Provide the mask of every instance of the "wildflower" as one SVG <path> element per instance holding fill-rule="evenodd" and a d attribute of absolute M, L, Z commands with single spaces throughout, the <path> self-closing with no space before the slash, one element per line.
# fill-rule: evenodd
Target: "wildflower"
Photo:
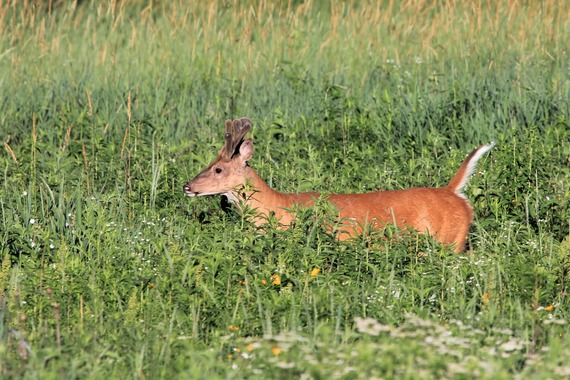
<path fill-rule="evenodd" d="M 267 283 L 268 282 L 264 279 L 261 280 L 262 285 L 266 285 Z"/>
<path fill-rule="evenodd" d="M 246 345 L 246 349 L 250 352 L 253 351 L 254 347 L 254 344 L 252 343 L 250 343 Z"/>
<path fill-rule="evenodd" d="M 554 373 L 562 377 L 565 377 L 570 376 L 570 367 L 566 366 L 562 367 L 563 366 L 558 366 L 554 369 Z"/>
<path fill-rule="evenodd" d="M 487 292 L 485 292 L 481 297 L 482 300 L 485 305 L 488 305 L 489 303 L 489 293 Z"/>
<path fill-rule="evenodd" d="M 320 269 L 317 267 L 315 267 L 310 273 L 310 277 L 313 278 L 314 278 L 320 273 Z"/>
<path fill-rule="evenodd" d="M 389 326 L 381 324 L 373 318 L 365 318 L 357 317 L 354 319 L 356 324 L 356 328 L 359 332 L 374 336 L 378 336 L 382 331 L 388 332 L 391 330 Z"/>
<path fill-rule="evenodd" d="M 551 319 L 545 320 L 542 322 L 546 325 L 551 324 L 562 325 L 566 325 L 567 323 L 568 322 L 564 319 L 555 319 L 549 318 Z M 561 333 L 560 336 L 561 336 L 565 335 Z"/>
<path fill-rule="evenodd" d="M 33 225 L 34 224 L 36 223 L 36 220 L 33 218 L 29 220 L 29 223 Z"/>
<path fill-rule="evenodd" d="M 239 327 L 237 326 L 232 325 L 228 325 L 228 329 L 231 331 L 239 331 Z"/>
<path fill-rule="evenodd" d="M 545 309 L 545 310 L 551 312 L 549 311 L 553 311 L 555 307 L 553 306 L 555 305 L 550 304 L 552 305 L 547 306 Z"/>
<path fill-rule="evenodd" d="M 273 285 L 281 285 L 281 279 L 280 275 L 275 273 L 271 277 L 271 281 Z"/>
<path fill-rule="evenodd" d="M 514 339 L 512 339 L 500 345 L 500 349 L 501 349 L 506 352 L 511 352 L 516 350 L 520 350 L 522 347 L 522 343 Z"/>
<path fill-rule="evenodd" d="M 281 349 L 277 346 L 276 345 L 272 347 L 272 351 L 273 355 L 277 356 L 281 354 L 282 350 L 281 352 Z"/>

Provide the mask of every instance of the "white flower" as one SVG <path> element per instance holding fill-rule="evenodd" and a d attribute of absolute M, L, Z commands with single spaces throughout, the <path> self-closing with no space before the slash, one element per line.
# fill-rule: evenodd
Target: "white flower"
<path fill-rule="evenodd" d="M 34 224 L 36 223 L 36 220 L 33 218 L 29 220 L 29 223 L 33 225 Z"/>
<path fill-rule="evenodd" d="M 500 345 L 500 347 L 503 351 L 510 352 L 517 350 L 519 350 L 522 348 L 522 344 L 518 341 L 514 339 L 512 339 Z"/>
<path fill-rule="evenodd" d="M 390 332 L 391 330 L 390 326 L 384 325 L 380 323 L 376 320 L 372 318 L 367 318 L 355 317 L 356 328 L 359 332 L 374 336 L 378 336 L 382 332 Z"/>

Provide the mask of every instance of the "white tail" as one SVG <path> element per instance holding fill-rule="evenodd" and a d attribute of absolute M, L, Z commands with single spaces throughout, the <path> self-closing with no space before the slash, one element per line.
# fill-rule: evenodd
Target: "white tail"
<path fill-rule="evenodd" d="M 455 252 L 460 252 L 464 247 L 473 215 L 472 209 L 468 201 L 461 192 L 475 168 L 477 161 L 496 144 L 492 143 L 479 147 L 469 154 L 447 186 L 440 188 L 414 188 L 403 190 L 382 191 L 357 194 L 331 194 L 326 197 L 337 209 L 343 224 L 340 229 L 339 239 L 344 239 L 361 233 L 364 225 L 380 228 L 388 224 L 395 224 L 400 227 L 411 227 L 422 233 L 427 233 L 440 242 L 454 246 Z M 288 210 L 295 205 L 312 205 L 314 200 L 321 195 L 315 192 L 286 194 L 271 189 L 247 163 L 254 153 L 253 140 L 243 138 L 252 126 L 249 119 L 243 118 L 239 120 L 226 121 L 225 143 L 215 161 L 184 186 L 184 193 L 191 197 L 220 194 L 226 195 L 230 201 L 239 207 L 242 202 L 259 213 L 253 221 L 259 226 L 272 212 L 285 228 L 290 225 L 294 216 Z"/>
<path fill-rule="evenodd" d="M 473 151 L 468 156 L 464 161 L 455 175 L 451 180 L 447 187 L 459 195 L 464 196 L 461 192 L 463 188 L 467 183 L 470 177 L 473 173 L 475 169 L 477 162 L 482 156 L 496 145 L 494 142 L 488 143 L 490 144 L 480 146 Z"/>

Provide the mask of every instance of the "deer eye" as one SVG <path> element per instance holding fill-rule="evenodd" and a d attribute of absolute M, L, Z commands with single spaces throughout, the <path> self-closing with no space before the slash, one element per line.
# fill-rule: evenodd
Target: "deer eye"
<path fill-rule="evenodd" d="M 222 169 L 218 167 L 216 168 L 215 169 L 215 173 L 220 174 L 222 171 Z"/>

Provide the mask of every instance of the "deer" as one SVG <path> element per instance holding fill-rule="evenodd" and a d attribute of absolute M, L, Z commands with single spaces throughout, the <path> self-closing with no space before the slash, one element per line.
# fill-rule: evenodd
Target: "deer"
<path fill-rule="evenodd" d="M 254 152 L 253 138 L 244 138 L 252 126 L 250 119 L 243 118 L 232 120 L 227 120 L 224 138 L 225 142 L 216 159 L 208 166 L 183 186 L 183 192 L 190 197 L 195 197 L 224 194 L 241 212 L 245 207 L 255 212 L 252 222 L 258 226 L 264 224 L 270 215 L 274 215 L 282 228 L 289 228 L 295 219 L 294 207 L 312 207 L 317 199 L 322 197 L 333 205 L 338 214 L 340 222 L 338 240 L 345 240 L 363 233 L 365 226 L 374 229 L 379 229 L 391 224 L 402 230 L 412 229 L 421 234 L 427 234 L 438 242 L 450 247 L 458 254 L 464 249 L 473 217 L 473 209 L 467 198 L 462 192 L 474 170 L 479 159 L 487 152 L 495 146 L 494 142 L 479 146 L 468 155 L 448 184 L 440 188 L 420 187 L 405 189 L 343 194 L 329 194 L 323 195 L 317 192 L 285 193 L 272 189 L 255 171 L 249 164 Z"/>

